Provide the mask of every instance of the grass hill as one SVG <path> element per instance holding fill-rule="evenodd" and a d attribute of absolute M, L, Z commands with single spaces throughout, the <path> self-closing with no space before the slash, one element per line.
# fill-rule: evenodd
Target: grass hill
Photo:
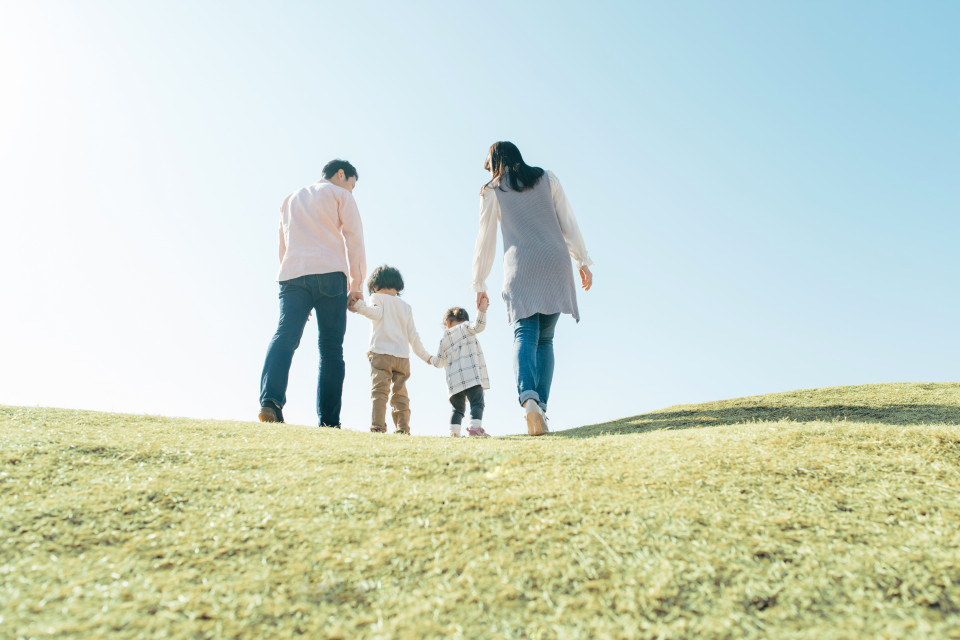
<path fill-rule="evenodd" d="M 406 437 L 255 423 L 205 421 L 0 406 L 0 637 L 21 638 L 107 636 L 389 638 L 879 638 L 960 637 L 960 384 L 905 383 L 801 391 L 679 407 L 539 438 L 455 439 Z"/>

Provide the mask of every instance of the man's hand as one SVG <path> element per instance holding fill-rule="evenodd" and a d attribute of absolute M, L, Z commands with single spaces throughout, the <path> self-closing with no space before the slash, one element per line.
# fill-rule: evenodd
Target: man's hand
<path fill-rule="evenodd" d="M 347 302 L 347 307 L 349 311 L 356 313 L 354 306 L 357 301 L 363 299 L 363 295 L 362 292 L 356 291 L 352 291 L 348 293 Z"/>
<path fill-rule="evenodd" d="M 478 310 L 485 311 L 489 306 L 490 302 L 486 292 L 477 292 L 477 296 L 476 301 Z"/>
<path fill-rule="evenodd" d="M 582 287 L 585 291 L 589 291 L 592 285 L 592 274 L 588 266 L 584 266 L 579 269 L 580 278 L 581 276 Z"/>

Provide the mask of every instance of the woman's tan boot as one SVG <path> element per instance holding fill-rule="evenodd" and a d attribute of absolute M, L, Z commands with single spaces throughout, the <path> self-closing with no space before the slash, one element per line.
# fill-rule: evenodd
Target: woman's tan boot
<path fill-rule="evenodd" d="M 545 434 L 547 430 L 544 416 L 537 402 L 531 398 L 524 403 L 525 414 L 529 436 L 537 436 Z"/>

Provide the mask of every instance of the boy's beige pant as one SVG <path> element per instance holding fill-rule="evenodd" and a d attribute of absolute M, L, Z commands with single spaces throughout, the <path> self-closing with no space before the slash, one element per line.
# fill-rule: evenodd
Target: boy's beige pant
<path fill-rule="evenodd" d="M 392 417 L 397 432 L 410 433 L 409 421 L 410 417 L 409 400 L 405 384 L 410 375 L 410 359 L 370 352 L 368 356 L 371 366 L 372 391 L 371 395 L 373 407 L 371 425 L 386 428 L 386 403 L 389 395 L 392 409 Z"/>

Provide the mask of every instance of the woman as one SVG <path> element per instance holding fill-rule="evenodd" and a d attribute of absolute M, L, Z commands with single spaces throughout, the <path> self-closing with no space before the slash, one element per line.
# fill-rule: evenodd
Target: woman
<path fill-rule="evenodd" d="M 592 285 L 591 262 L 573 212 L 554 173 L 525 164 L 518 148 L 511 142 L 501 141 L 491 145 L 484 167 L 493 177 L 481 190 L 480 228 L 475 248 L 473 264 L 473 290 L 477 292 L 477 304 L 487 300 L 486 283 L 495 258 L 497 225 L 501 221 L 504 250 L 504 276 L 503 297 L 514 333 L 514 366 L 520 403 L 524 410 L 528 433 L 533 436 L 547 433 L 545 415 L 554 369 L 553 336 L 560 313 L 568 313 L 580 322 L 570 256 L 576 261 L 583 289 L 588 291 Z"/>

